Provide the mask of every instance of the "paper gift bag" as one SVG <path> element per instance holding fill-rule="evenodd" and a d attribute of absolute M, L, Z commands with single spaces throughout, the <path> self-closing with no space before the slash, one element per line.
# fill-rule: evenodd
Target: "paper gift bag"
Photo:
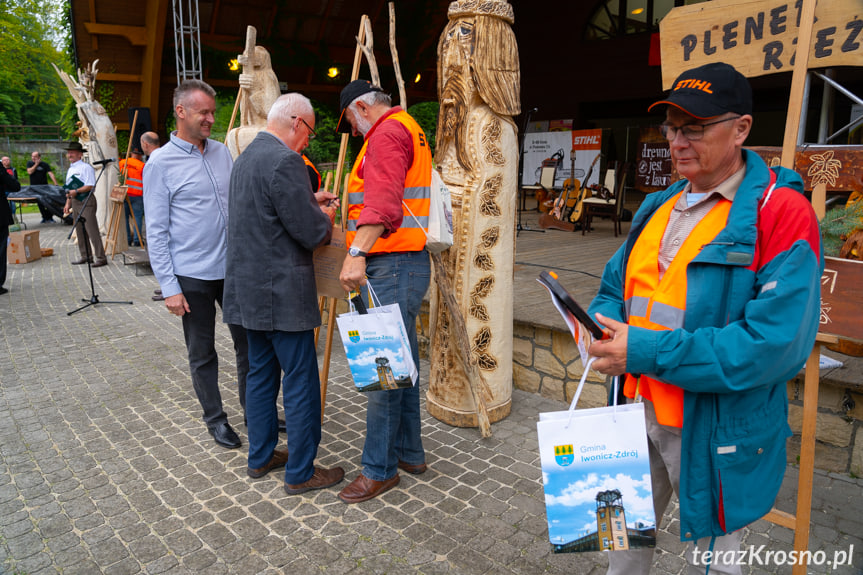
<path fill-rule="evenodd" d="M 418 370 L 413 360 L 408 338 L 398 303 L 382 306 L 377 302 L 376 306 L 369 309 L 367 315 L 352 311 L 336 317 L 340 335 L 356 389 L 361 392 L 405 388 L 415 385 L 418 380 Z M 371 298 L 374 303 L 375 297 L 370 289 Z"/>
<path fill-rule="evenodd" d="M 579 410 L 574 410 L 585 380 L 583 376 L 569 411 L 541 413 L 537 426 L 549 537 L 555 553 L 622 550 L 655 546 L 656 531 L 643 403 Z M 587 375 L 591 360 L 583 373 Z"/>

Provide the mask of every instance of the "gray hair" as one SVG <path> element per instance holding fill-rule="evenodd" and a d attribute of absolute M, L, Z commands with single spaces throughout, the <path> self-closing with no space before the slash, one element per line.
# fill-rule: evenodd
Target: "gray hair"
<path fill-rule="evenodd" d="M 208 83 L 195 79 L 186 79 L 174 90 L 173 97 L 173 104 L 174 110 L 179 105 L 185 102 L 187 98 L 192 92 L 199 91 L 215 99 L 216 95 L 215 91 Z"/>
<path fill-rule="evenodd" d="M 273 104 L 267 116 L 267 123 L 288 126 L 291 122 L 291 116 L 310 116 L 314 119 L 314 111 L 311 103 L 309 99 L 300 93 L 294 92 L 280 96 Z"/>
<path fill-rule="evenodd" d="M 356 103 L 361 101 L 362 102 L 369 106 L 374 106 L 378 104 L 383 104 L 388 107 L 392 107 L 392 100 L 390 95 L 379 91 L 371 91 L 373 92 L 368 92 L 356 98 L 348 107 L 355 115 L 357 111 Z"/>

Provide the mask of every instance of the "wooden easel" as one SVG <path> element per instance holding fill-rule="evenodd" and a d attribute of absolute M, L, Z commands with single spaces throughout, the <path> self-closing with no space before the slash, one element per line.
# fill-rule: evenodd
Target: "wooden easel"
<path fill-rule="evenodd" d="M 336 309 L 337 297 L 322 297 L 319 302 L 321 313 L 323 310 L 325 298 L 328 312 L 327 330 L 324 355 L 320 374 L 321 390 L 321 421 L 323 422 L 332 349 L 332 344 L 336 323 Z M 351 77 L 351 81 L 358 79 L 362 47 L 365 41 L 365 32 L 367 24 L 370 30 L 369 17 L 365 14 L 361 17 Z M 344 132 L 341 136 L 340 148 L 334 181 L 333 194 L 339 198 L 339 186 L 344 169 L 344 164 L 347 152 L 349 134 Z M 347 201 L 343 201 L 341 207 L 341 225 L 343 231 L 347 218 Z M 348 172 L 345 176 L 345 184 L 343 188 L 347 189 Z M 316 343 L 318 333 L 316 332 Z"/>
<path fill-rule="evenodd" d="M 146 244 L 143 236 L 140 232 L 127 192 L 128 186 L 124 185 L 117 185 L 110 191 L 109 198 L 111 205 L 111 210 L 106 238 L 105 251 L 113 260 L 117 252 L 117 240 L 124 214 L 124 204 L 128 205 L 129 211 L 133 214 L 132 225 L 143 248 Z M 124 164 L 124 169 L 121 175 L 124 182 L 128 172 L 128 161 L 131 151 L 132 139 L 134 135 L 139 110 L 135 110 Z"/>
<path fill-rule="evenodd" d="M 804 375 L 803 413 L 801 435 L 800 467 L 798 478 L 796 511 L 794 515 L 774 508 L 763 518 L 776 524 L 792 529 L 794 533 L 794 549 L 799 555 L 807 549 L 809 542 L 813 481 L 819 382 L 820 377 L 819 368 L 821 343 L 839 339 L 834 337 L 818 334 L 814 345 L 806 364 Z M 793 73 L 780 166 L 793 170 L 801 111 L 804 101 L 805 81 L 808 68 L 809 56 L 815 13 L 816 0 L 803 0 L 797 46 L 806 46 L 805 50 L 797 50 Z M 819 217 L 823 217 L 825 209 L 824 185 L 822 189 L 812 195 L 813 207 Z M 792 566 L 792 575 L 806 575 L 808 565 L 799 563 Z"/>

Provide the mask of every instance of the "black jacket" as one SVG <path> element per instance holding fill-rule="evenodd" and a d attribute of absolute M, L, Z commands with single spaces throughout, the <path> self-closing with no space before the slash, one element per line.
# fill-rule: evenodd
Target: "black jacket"
<path fill-rule="evenodd" d="M 8 173 L 4 167 L 0 171 L 0 198 L 3 198 L 0 201 L 0 225 L 8 226 L 14 224 L 14 220 L 12 214 L 9 203 L 6 199 L 7 194 L 19 191 L 21 187 L 19 182 Z"/>

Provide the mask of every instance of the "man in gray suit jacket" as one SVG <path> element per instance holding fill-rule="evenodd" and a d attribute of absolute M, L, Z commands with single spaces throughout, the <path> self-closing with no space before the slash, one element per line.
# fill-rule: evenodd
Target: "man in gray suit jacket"
<path fill-rule="evenodd" d="M 313 466 L 321 436 L 321 408 L 320 385 L 313 331 L 320 323 L 313 263 L 313 249 L 330 242 L 336 205 L 328 205 L 335 196 L 324 191 L 313 195 L 306 166 L 300 154 L 314 135 L 315 116 L 310 101 L 298 93 L 282 95 L 269 110 L 266 131 L 261 131 L 234 163 L 230 186 L 228 248 L 223 317 L 225 322 L 242 325 L 248 332 L 250 368 L 245 392 L 249 442 L 248 475 L 256 479 L 284 465 L 284 490 L 291 495 L 340 483 L 345 473 L 341 467 L 326 469 Z M 276 401 L 282 369 L 284 407 L 290 452 L 276 448 L 278 441 Z"/>

